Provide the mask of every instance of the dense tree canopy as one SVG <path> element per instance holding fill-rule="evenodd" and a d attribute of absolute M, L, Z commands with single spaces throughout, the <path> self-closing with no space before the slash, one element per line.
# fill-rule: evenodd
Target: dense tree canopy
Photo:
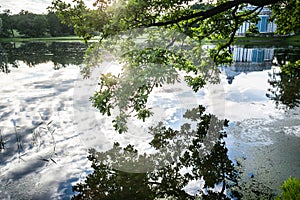
<path fill-rule="evenodd" d="M 259 13 L 262 8 L 267 6 L 271 8 L 273 12 L 273 18 L 279 26 L 279 33 L 294 33 L 299 27 L 299 1 L 295 0 L 237 0 L 233 1 L 221 0 L 214 1 L 174 0 L 154 0 L 150 1 L 146 0 L 132 0 L 128 1 L 122 0 L 118 1 L 114 0 L 105 1 L 101 0 L 96 0 L 94 4 L 95 9 L 91 9 L 87 7 L 82 0 L 75 0 L 76 5 L 72 6 L 61 0 L 55 0 L 53 3 L 53 8 L 58 11 L 63 20 L 67 23 L 73 24 L 78 34 L 86 39 L 91 38 L 90 31 L 98 31 L 105 37 L 125 30 L 143 27 L 163 26 L 177 29 L 190 35 L 201 39 L 205 37 L 216 37 L 220 39 L 229 39 L 228 36 L 231 36 L 243 22 L 253 19 Z M 246 6 L 255 6 L 250 10 L 244 9 Z"/>
<path fill-rule="evenodd" d="M 16 37 L 14 30 L 18 32 L 21 37 L 30 37 L 59 36 L 74 35 L 74 31 L 72 27 L 67 26 L 66 24 L 62 24 L 60 20 L 55 13 L 51 12 L 47 14 L 35 14 L 28 11 L 23 10 L 18 14 L 12 15 L 9 10 L 4 10 L 0 15 L 1 26 L 0 33 L 0 37 Z"/>
<path fill-rule="evenodd" d="M 74 31 L 73 28 L 64 24 L 62 24 L 60 20 L 56 14 L 52 12 L 49 12 L 46 16 L 48 28 L 49 34 L 54 37 L 59 36 L 61 36 L 74 35 Z"/>
<path fill-rule="evenodd" d="M 0 16 L 2 23 L 2 28 L 0 34 L 0 36 L 5 37 L 12 36 L 14 35 L 13 30 L 13 21 L 10 17 L 9 14 L 10 16 L 10 10 L 4 10 L 0 15 Z"/>
<path fill-rule="evenodd" d="M 18 20 L 17 19 L 15 23 L 15 27 L 19 32 L 19 33 L 29 37 L 39 37 L 43 36 L 46 31 L 47 27 L 47 22 L 45 16 L 40 15 L 36 15 L 25 11 L 23 12 L 21 12 L 17 18 Z"/>
<path fill-rule="evenodd" d="M 236 32 L 245 21 L 255 23 L 259 21 L 258 15 L 265 6 L 272 10 L 272 18 L 278 25 L 278 34 L 295 33 L 299 30 L 299 21 L 300 5 L 298 0 L 237 0 L 233 1 L 221 0 L 214 1 L 176 0 L 111 0 L 107 1 L 101 0 L 95 0 L 94 8 L 90 8 L 85 5 L 83 0 L 75 0 L 72 5 L 60 0 L 54 0 L 52 4 L 52 10 L 57 13 L 64 23 L 72 25 L 76 33 L 87 41 L 96 34 L 100 35 L 99 44 L 92 45 L 86 57 L 87 66 L 83 71 L 88 75 L 91 66 L 95 66 L 101 61 L 104 49 L 110 53 L 123 64 L 123 72 L 117 76 L 110 74 L 103 75 L 99 83 L 100 88 L 91 99 L 94 105 L 103 114 L 111 115 L 113 109 L 118 108 L 119 114 L 114 121 L 114 128 L 121 133 L 127 130 L 126 121 L 130 116 L 135 116 L 140 119 L 144 120 L 152 114 L 151 110 L 146 106 L 148 97 L 154 87 L 160 87 L 164 84 L 180 81 L 174 75 L 174 70 L 186 72 L 184 80 L 191 86 L 194 91 L 198 91 L 207 81 L 216 81 L 215 74 L 217 66 L 221 63 L 231 63 L 232 59 L 231 45 L 234 41 Z M 201 44 L 207 39 L 218 41 L 215 45 L 206 52 Z"/>

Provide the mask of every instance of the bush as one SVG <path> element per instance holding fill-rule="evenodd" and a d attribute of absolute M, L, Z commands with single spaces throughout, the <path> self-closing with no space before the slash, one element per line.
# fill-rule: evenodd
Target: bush
<path fill-rule="evenodd" d="M 300 199 L 300 180 L 298 178 L 294 178 L 290 177 L 288 180 L 284 181 L 283 185 L 281 187 L 281 194 L 275 198 L 277 199 L 275 200 L 296 200 Z"/>

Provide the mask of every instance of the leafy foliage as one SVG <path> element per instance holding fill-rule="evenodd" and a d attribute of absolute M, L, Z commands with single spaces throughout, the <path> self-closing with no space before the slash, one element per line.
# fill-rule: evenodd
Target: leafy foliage
<path fill-rule="evenodd" d="M 9 37 L 11 35 L 13 36 L 14 35 L 13 30 L 14 19 L 13 19 L 9 16 L 10 14 L 10 10 L 5 10 L 0 14 L 1 22 L 1 26 L 2 24 L 1 29 L 0 36 L 3 37 Z"/>
<path fill-rule="evenodd" d="M 281 187 L 281 194 L 276 197 L 276 200 L 288 200 L 299 199 L 300 197 L 300 179 L 291 177 L 285 181 Z"/>
<path fill-rule="evenodd" d="M 218 82 L 218 71 L 215 65 L 210 59 L 207 51 L 199 44 L 190 40 L 185 35 L 163 29 L 153 29 L 146 32 L 143 30 L 138 30 L 131 35 L 149 34 L 148 39 L 130 37 L 118 38 L 120 36 L 114 36 L 102 43 L 101 47 L 94 46 L 92 47 L 105 49 L 124 65 L 122 71 L 119 75 L 107 74 L 102 74 L 99 84 L 99 89 L 91 99 L 95 107 L 103 114 L 112 115 L 112 109 L 118 109 L 119 114 L 114 121 L 114 127 L 120 133 L 127 131 L 126 121 L 129 117 L 134 116 L 144 121 L 152 115 L 151 108 L 147 107 L 148 98 L 154 88 L 161 87 L 168 84 L 174 84 L 185 79 L 196 93 L 207 81 Z M 98 55 L 94 56 L 94 48 L 86 58 L 90 62 L 83 71 L 87 72 L 86 77 L 90 72 L 89 67 L 97 63 Z M 180 78 L 180 73 L 184 78 Z M 137 41 L 142 40 L 142 42 Z"/>
<path fill-rule="evenodd" d="M 52 12 L 50 12 L 46 15 L 47 23 L 47 30 L 51 36 L 55 37 L 59 36 L 63 36 L 74 35 L 74 32 L 73 28 L 66 25 L 62 23 L 56 14 Z"/>
<path fill-rule="evenodd" d="M 19 15 L 18 20 L 16 24 L 16 28 L 19 32 L 19 33 L 24 35 L 28 37 L 39 37 L 44 36 L 45 33 L 47 28 L 47 21 L 45 17 L 45 16 L 40 15 L 36 15 L 26 12 L 21 12 Z"/>
<path fill-rule="evenodd" d="M 60 19 L 59 19 L 55 13 L 49 12 L 47 15 L 43 14 L 34 14 L 23 10 L 18 14 L 11 15 L 10 10 L 5 10 L 0 14 L 0 18 L 2 22 L 2 31 L 0 31 L 0 37 L 15 37 L 14 30 L 18 32 L 22 37 L 38 37 L 51 36 L 55 37 L 57 36 L 74 35 L 73 28 L 61 23 Z"/>
<path fill-rule="evenodd" d="M 222 39 L 226 41 L 221 43 L 216 48 L 218 53 L 222 53 L 233 41 L 235 33 L 240 26 L 245 21 L 251 21 L 257 16 L 261 8 L 265 6 L 271 5 L 274 11 L 273 18 L 280 19 L 287 19 L 284 7 L 289 6 L 293 12 L 289 20 L 290 23 L 285 23 L 286 27 L 290 27 L 289 30 L 293 30 L 299 20 L 297 20 L 299 8 L 299 2 L 295 0 L 285 0 L 287 1 L 273 0 L 260 1 L 254 0 L 244 0 L 232 1 L 220 0 L 213 2 L 215 3 L 189 0 L 157 0 L 149 1 L 145 0 L 117 1 L 95 1 L 94 5 L 96 9 L 91 9 L 86 6 L 82 0 L 75 0 L 75 5 L 68 4 L 61 0 L 55 0 L 52 5 L 52 9 L 55 10 L 65 23 L 73 25 L 77 34 L 87 40 L 92 37 L 91 32 L 99 32 L 102 38 L 106 38 L 112 35 L 125 31 L 139 28 L 160 26 L 179 31 L 199 41 L 205 38 L 212 39 Z M 251 10 L 244 9 L 248 4 L 257 7 Z"/>
<path fill-rule="evenodd" d="M 271 6 L 272 12 L 272 19 L 275 20 L 276 24 L 278 27 L 277 32 L 280 34 L 299 34 L 300 32 L 300 15 L 299 17 L 300 9 L 300 2 L 297 0 L 286 0 L 288 1 L 283 1 L 279 4 L 275 4 Z"/>
<path fill-rule="evenodd" d="M 181 0 L 117 0 L 108 1 L 96 0 L 93 9 L 86 6 L 83 0 L 74 0 L 72 5 L 60 0 L 54 0 L 51 9 L 61 18 L 63 22 L 74 27 L 75 33 L 84 38 L 86 42 L 95 35 L 100 36 L 99 45 L 93 45 L 86 56 L 87 66 L 82 72 L 91 73 L 90 67 L 97 65 L 105 54 L 109 53 L 122 64 L 123 70 L 118 76 L 104 75 L 100 80 L 100 89 L 91 99 L 94 105 L 103 114 L 111 115 L 111 109 L 118 109 L 119 113 L 114 119 L 114 128 L 120 133 L 127 130 L 126 121 L 132 115 L 144 121 L 147 117 L 151 116 L 151 110 L 147 106 L 147 100 L 154 87 L 161 87 L 165 84 L 173 83 L 177 81 L 186 81 L 196 93 L 209 79 L 213 82 L 218 82 L 216 66 L 222 63 L 232 63 L 232 54 L 230 46 L 234 41 L 236 32 L 244 22 L 257 22 L 259 12 L 266 6 L 270 6 L 274 10 L 273 19 L 288 18 L 284 9 L 285 4 L 290 4 L 292 11 L 291 19 L 298 20 L 296 14 L 300 4 L 293 0 L 267 0 L 263 1 L 255 0 L 242 0 L 232 1 L 222 0 L 203 2 L 205 1 Z M 219 41 L 204 54 L 202 43 L 206 39 Z M 184 80 L 179 80 L 177 74 L 180 70 L 184 72 Z M 297 24 L 293 25 L 285 23 L 289 30 L 294 30 Z M 112 87 L 106 81 L 115 83 Z M 253 9 L 246 9 L 250 5 Z M 255 32 L 253 28 L 249 30 Z"/>

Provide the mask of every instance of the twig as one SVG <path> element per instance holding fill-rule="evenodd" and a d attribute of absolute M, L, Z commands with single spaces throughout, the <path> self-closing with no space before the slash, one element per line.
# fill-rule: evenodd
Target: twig
<path fill-rule="evenodd" d="M 21 158 L 22 155 L 21 154 L 22 149 L 23 151 L 23 147 L 21 141 L 20 136 L 17 130 L 17 128 L 16 121 L 13 119 L 11 120 L 14 126 L 14 128 L 16 139 L 18 153 L 19 157 L 19 161 L 24 159 Z"/>

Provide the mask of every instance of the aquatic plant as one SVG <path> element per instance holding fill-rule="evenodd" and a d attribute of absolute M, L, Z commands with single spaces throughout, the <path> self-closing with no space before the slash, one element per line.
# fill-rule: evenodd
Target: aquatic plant
<path fill-rule="evenodd" d="M 33 145 L 37 145 L 38 149 L 40 148 L 41 144 L 40 138 L 41 139 L 43 135 L 45 136 L 49 136 L 51 139 L 51 141 L 50 141 L 53 146 L 53 148 L 52 152 L 49 157 L 45 158 L 43 157 L 39 159 L 46 162 L 50 162 L 51 161 L 56 164 L 56 161 L 52 158 L 56 155 L 56 141 L 54 135 L 56 129 L 51 126 L 51 125 L 53 122 L 53 120 L 49 121 L 46 121 L 43 117 L 41 113 L 39 113 L 41 120 L 41 121 L 38 126 L 34 129 L 32 137 L 32 143 Z"/>
<path fill-rule="evenodd" d="M 281 193 L 276 197 L 276 200 L 295 200 L 300 199 L 300 179 L 291 177 L 289 179 L 285 180 L 283 184 L 280 189 L 281 189 Z"/>

